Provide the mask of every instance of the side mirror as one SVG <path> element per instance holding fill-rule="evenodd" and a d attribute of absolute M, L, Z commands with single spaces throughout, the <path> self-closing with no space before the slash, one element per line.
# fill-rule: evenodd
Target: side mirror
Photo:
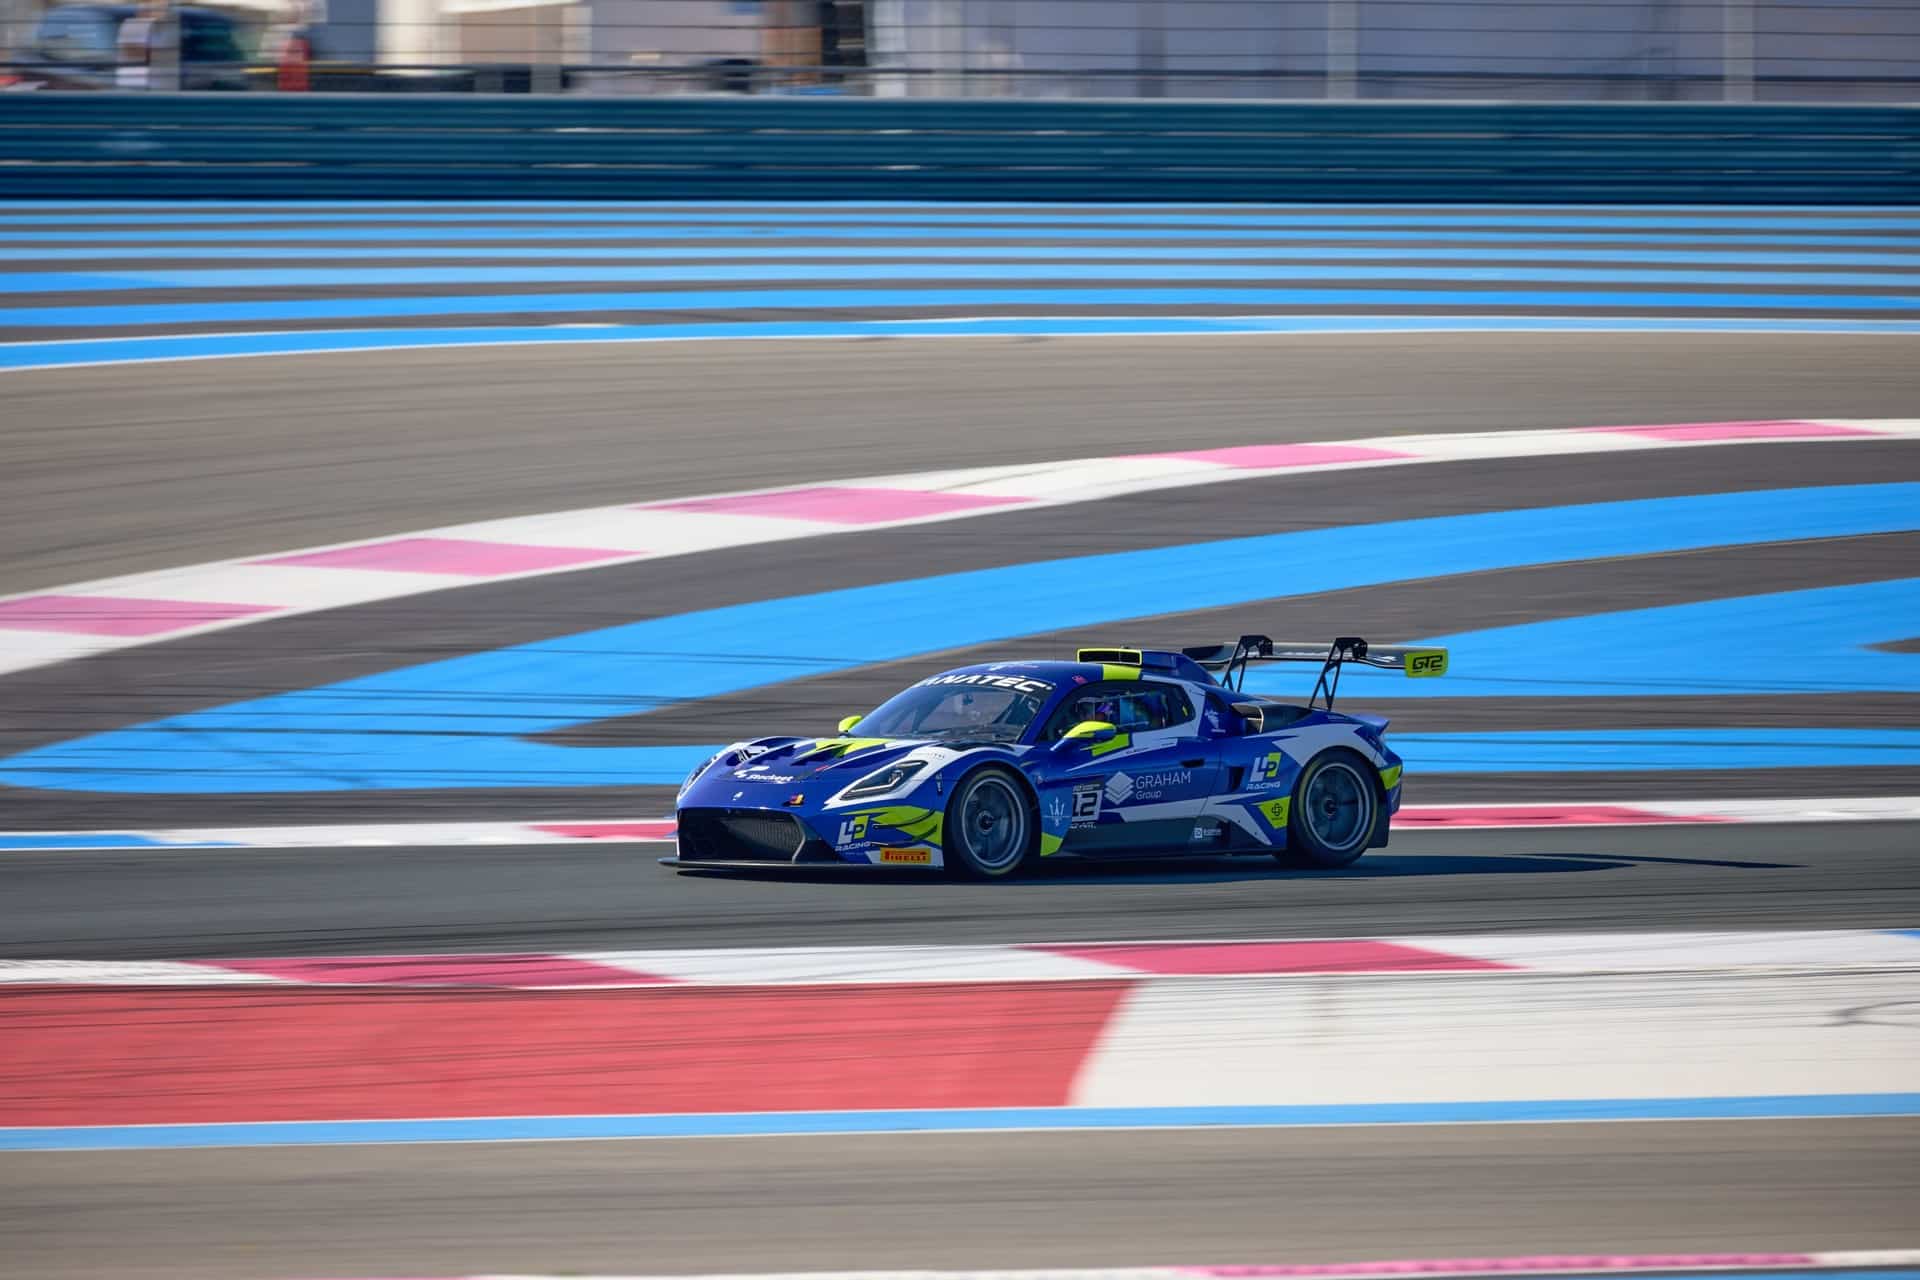
<path fill-rule="evenodd" d="M 838 724 L 838 732 L 843 735 L 851 731 L 864 717 L 856 714 L 847 716 L 841 719 Z"/>
<path fill-rule="evenodd" d="M 1232 710 L 1246 721 L 1250 733 L 1258 734 L 1264 731 L 1264 710 L 1259 704 L 1248 702 L 1232 703 Z"/>
<path fill-rule="evenodd" d="M 1081 746 L 1110 742 L 1117 737 L 1118 731 L 1112 723 L 1088 720 L 1078 723 L 1069 730 L 1054 745 L 1054 750 L 1066 750 Z"/>

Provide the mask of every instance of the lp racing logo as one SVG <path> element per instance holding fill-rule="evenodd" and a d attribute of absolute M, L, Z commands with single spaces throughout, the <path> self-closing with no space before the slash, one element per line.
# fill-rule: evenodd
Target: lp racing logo
<path fill-rule="evenodd" d="M 841 823 L 835 841 L 835 848 L 842 849 L 864 843 L 867 839 L 869 815 L 860 815 Z"/>
<path fill-rule="evenodd" d="M 1263 789 L 1275 786 L 1286 767 L 1286 758 L 1281 752 L 1275 751 L 1254 758 L 1247 777 L 1251 786 Z"/>

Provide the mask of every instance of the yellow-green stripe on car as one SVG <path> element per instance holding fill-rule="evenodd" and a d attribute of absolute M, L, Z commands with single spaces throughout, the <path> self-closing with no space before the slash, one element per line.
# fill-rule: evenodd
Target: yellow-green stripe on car
<path fill-rule="evenodd" d="M 1400 783 L 1404 766 L 1396 765 L 1389 768 L 1378 770 L 1383 789 L 1390 791 Z"/>
<path fill-rule="evenodd" d="M 796 763 L 823 757 L 842 757 L 873 748 L 887 745 L 890 739 L 878 738 L 831 738 L 817 741 L 810 747 L 795 757 Z"/>
<path fill-rule="evenodd" d="M 936 844 L 941 843 L 944 819 L 942 811 L 913 806 L 893 806 L 856 811 L 847 816 L 865 820 L 868 828 L 876 825 L 897 829 L 914 838 Z"/>

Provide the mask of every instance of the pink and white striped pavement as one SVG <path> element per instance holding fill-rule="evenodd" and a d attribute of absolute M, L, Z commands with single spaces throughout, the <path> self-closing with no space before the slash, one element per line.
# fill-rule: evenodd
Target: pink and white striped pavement
<path fill-rule="evenodd" d="M 671 818 L 429 823 L 417 822 L 210 828 L 0 831 L 0 854 L 50 851 L 347 848 L 425 848 L 647 843 L 672 842 L 676 825 Z M 1393 820 L 1397 831 L 1641 827 L 1647 826 L 1920 821 L 1920 796 L 1885 797 L 1539 802 L 1403 806 Z"/>
<path fill-rule="evenodd" d="M 277 958 L 0 964 L 8 1073 L 35 1088 L 0 1092 L 0 1151 L 377 1142 L 503 1141 L 1223 1125 L 1494 1123 L 1920 1115 L 1920 1059 L 1911 1050 L 1920 932 L 1829 931 L 1732 934 L 1424 936 L 1373 938 Z"/>
<path fill-rule="evenodd" d="M 1380 975 L 1556 975 L 1796 972 L 1814 970 L 1920 972 L 1920 930 L 1821 930 L 1817 931 L 1425 935 L 1366 938 L 1135 941 L 965 945 L 656 949 L 606 951 L 312 956 L 178 960 L 0 960 L 0 985 L 231 987 L 235 985 L 445 987 L 539 990 L 571 988 L 860 986 Z"/>
<path fill-rule="evenodd" d="M 1644 425 L 1383 437 L 1339 442 L 1258 445 L 911 473 L 504 518 L 98 580 L 0 598 L 0 672 L 25 669 L 103 652 L 326 609 L 448 589 L 753 544 L 989 515 L 1000 512 L 1099 500 L 1133 493 L 1276 475 L 1520 457 L 1593 454 L 1806 441 L 1836 442 L 1920 439 L 1920 420 L 1823 419 Z"/>
<path fill-rule="evenodd" d="M 1863 1251 L 1627 1254 L 1580 1254 L 1401 1260 L 1322 1264 L 1263 1264 L 1000 1270 L 919 1270 L 689 1275 L 672 1280 L 1401 1280 L 1405 1277 L 1549 1276 L 1692 1272 L 1705 1273 L 1798 1270 L 1851 1270 L 1905 1267 L 1920 1264 L 1920 1249 Z M 545 1277 L 492 1275 L 449 1278 L 445 1280 L 549 1280 Z M 572 1280 L 667 1280 L 639 1274 L 614 1276 L 575 1276 Z"/>

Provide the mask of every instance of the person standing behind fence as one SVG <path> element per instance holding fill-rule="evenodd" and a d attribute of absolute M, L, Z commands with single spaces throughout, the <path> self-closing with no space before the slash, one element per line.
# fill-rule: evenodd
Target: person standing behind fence
<path fill-rule="evenodd" d="M 275 68 L 274 87 L 281 92 L 305 92 L 311 89 L 312 65 L 315 55 L 313 36 L 314 7 L 305 0 L 292 0 L 286 8 L 283 20 L 268 29 L 259 46 L 263 55 L 271 60 Z"/>
<path fill-rule="evenodd" d="M 174 76 L 177 72 L 177 27 L 168 0 L 142 0 L 141 7 L 121 24 L 117 38 L 118 63 L 115 80 L 117 87 L 123 89 L 175 88 Z"/>

